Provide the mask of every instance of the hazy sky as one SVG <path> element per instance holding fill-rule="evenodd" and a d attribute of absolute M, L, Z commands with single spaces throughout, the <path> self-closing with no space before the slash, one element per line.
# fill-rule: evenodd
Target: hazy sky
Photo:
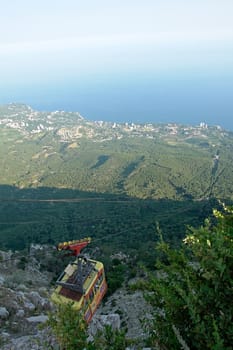
<path fill-rule="evenodd" d="M 145 107 L 140 110 L 141 115 L 145 109 L 147 119 L 154 118 L 156 113 L 160 113 L 160 120 L 163 116 L 162 109 L 153 109 L 153 103 L 163 100 L 164 118 L 175 117 L 179 114 L 188 113 L 187 99 L 194 104 L 191 93 L 197 106 L 200 96 L 196 92 L 209 89 L 219 96 L 219 104 L 214 107 L 213 111 L 221 110 L 222 105 L 227 106 L 226 113 L 232 116 L 232 99 L 233 75 L 233 0 L 120 0 L 116 1 L 106 0 L 42 0 L 38 1 L 26 0 L 1 1 L 0 21 L 0 103 L 15 101 L 30 103 L 42 108 L 81 109 L 83 114 L 87 113 L 88 117 L 102 116 L 112 118 L 122 99 L 123 107 L 132 114 L 135 100 L 130 94 L 135 88 L 141 102 Z M 179 103 L 173 109 L 168 105 L 177 95 L 178 90 L 184 93 L 184 111 Z M 108 100 L 113 100 L 113 106 L 103 107 L 104 94 L 109 95 Z M 200 98 L 200 104 L 206 112 L 207 107 Z M 92 106 L 92 110 L 88 109 L 88 97 Z M 216 111 L 214 118 L 222 118 Z M 190 97 L 186 94 L 190 88 Z M 114 97 L 108 91 L 114 91 Z M 120 107 L 118 113 L 122 113 Z"/>

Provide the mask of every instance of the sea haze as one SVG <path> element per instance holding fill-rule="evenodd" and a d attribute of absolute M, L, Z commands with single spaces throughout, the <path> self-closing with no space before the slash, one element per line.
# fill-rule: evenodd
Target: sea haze
<path fill-rule="evenodd" d="M 212 125 L 219 125 L 233 131 L 233 23 L 232 18 L 233 0 L 201 0 L 191 1 L 177 0 L 119 1 L 115 3 L 106 0 L 100 1 L 68 1 L 42 0 L 36 5 L 30 0 L 22 0 L 12 6 L 5 2 L 0 11 L 0 104 L 11 102 L 19 102 L 31 105 L 34 109 L 78 111 L 85 117 L 92 120 L 102 120 L 122 122 L 170 122 L 196 124 L 203 122 Z"/>

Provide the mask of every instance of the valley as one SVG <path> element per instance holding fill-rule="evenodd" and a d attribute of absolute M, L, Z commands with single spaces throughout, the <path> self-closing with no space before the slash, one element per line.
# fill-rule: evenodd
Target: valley
<path fill-rule="evenodd" d="M 154 250 L 147 247 L 152 247 L 157 240 L 156 227 L 158 222 L 166 239 L 175 244 L 185 235 L 186 225 L 198 225 L 211 214 L 212 208 L 218 206 L 218 199 L 231 202 L 233 198 L 232 178 L 233 170 L 232 156 L 233 142 L 233 135 L 220 127 L 208 127 L 205 123 L 195 126 L 172 124 L 157 125 L 149 124 L 139 125 L 126 123 L 122 124 L 86 120 L 79 113 L 62 111 L 48 112 L 33 111 L 29 106 L 18 104 L 0 105 L 0 209 L 0 246 L 6 249 L 26 249 L 31 243 L 56 244 L 61 240 L 69 240 L 91 235 L 95 239 L 104 239 L 100 244 L 104 247 L 102 257 L 122 249 L 139 258 L 145 250 L 150 253 L 143 260 L 153 261 Z M 110 245 L 107 241 L 110 234 L 113 238 Z"/>

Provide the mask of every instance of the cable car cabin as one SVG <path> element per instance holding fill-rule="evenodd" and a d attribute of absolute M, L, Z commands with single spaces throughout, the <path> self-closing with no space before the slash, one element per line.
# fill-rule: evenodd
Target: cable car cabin
<path fill-rule="evenodd" d="M 68 242 L 69 248 L 60 247 L 59 249 L 72 250 L 72 254 L 77 256 L 76 260 L 68 265 L 62 273 L 56 282 L 57 286 L 50 299 L 56 303 L 67 303 L 71 301 L 73 302 L 73 307 L 78 311 L 82 311 L 85 319 L 88 324 L 90 322 L 96 310 L 107 290 L 107 286 L 104 271 L 104 267 L 101 262 L 86 258 L 86 257 L 80 254 L 80 250 L 83 248 L 84 240 L 81 240 L 82 247 L 76 245 L 80 245 L 80 241 L 76 241 Z M 69 249 L 71 244 L 73 244 L 73 249 Z M 86 245 L 90 242 L 90 238 L 86 244 Z"/>

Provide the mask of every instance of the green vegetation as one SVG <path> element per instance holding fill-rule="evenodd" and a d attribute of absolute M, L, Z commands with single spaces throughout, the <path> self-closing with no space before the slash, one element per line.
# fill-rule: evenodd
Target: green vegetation
<path fill-rule="evenodd" d="M 232 183 L 233 166 L 232 161 L 233 139 L 232 134 L 216 127 L 205 128 L 179 125 L 155 125 L 149 124 L 137 125 L 89 122 L 76 113 L 56 112 L 46 113 L 37 112 L 24 105 L 0 106 L 0 160 L 1 164 L 0 185 L 11 185 L 21 188 L 36 188 L 41 187 L 66 188 L 93 193 L 101 193 L 121 195 L 144 199 L 199 200 L 214 197 L 233 200 Z"/>
<path fill-rule="evenodd" d="M 175 349 L 196 350 L 206 349 L 221 350 L 231 350 L 233 341 L 233 327 L 232 323 L 233 311 L 231 307 L 233 282 L 233 210 L 225 207 L 224 215 L 215 209 L 213 220 L 208 219 L 199 229 L 190 227 L 188 233 L 179 249 L 172 249 L 160 236 L 160 242 L 156 245 L 157 253 L 156 274 L 152 273 L 142 285 L 147 299 L 153 307 L 153 318 L 148 319 L 146 325 L 148 333 L 147 345 L 154 349 L 163 350 Z M 95 350 L 102 349 L 121 350 L 126 348 L 130 341 L 126 339 L 124 330 L 114 331 L 108 325 L 103 331 L 98 333 L 93 339 L 88 341 L 87 325 L 83 320 L 82 315 L 73 310 L 72 303 L 65 305 L 59 305 L 56 312 L 50 315 L 49 325 L 62 349 L 84 349 Z M 124 269 L 124 265 L 119 259 L 113 258 L 113 269 Z"/>
<path fill-rule="evenodd" d="M 92 340 L 88 339 L 87 325 L 83 319 L 81 314 L 76 312 L 72 307 L 72 302 L 67 304 L 58 306 L 56 312 L 50 314 L 48 324 L 51 328 L 52 332 L 55 336 L 57 341 L 60 346 L 60 349 L 67 350 L 84 350 L 82 349 L 91 350 L 122 350 L 126 348 L 128 343 L 125 337 L 125 332 L 122 330 L 113 330 L 111 326 L 106 326 L 102 332 L 98 332 Z M 46 344 L 47 348 L 53 348 L 52 344 Z"/>
<path fill-rule="evenodd" d="M 233 134 L 218 127 L 185 126 L 173 124 L 163 125 L 150 125 L 119 124 L 87 121 L 77 113 L 55 112 L 36 112 L 26 105 L 0 106 L 0 249 L 22 250 L 23 254 L 17 265 L 23 270 L 27 262 L 27 255 L 32 243 L 46 244 L 50 247 L 60 242 L 91 236 L 92 242 L 85 252 L 104 263 L 109 287 L 108 294 L 112 293 L 130 278 L 136 276 L 142 264 L 153 274 L 146 286 L 150 301 L 154 308 L 154 318 L 151 325 L 150 345 L 164 350 L 173 349 L 199 349 L 230 350 L 233 338 L 231 301 L 232 297 L 232 236 L 233 216 L 231 211 L 216 219 L 211 216 L 213 207 L 219 209 L 218 198 L 231 205 L 233 200 L 232 176 L 233 172 L 232 152 L 233 148 Z M 121 350 L 126 346 L 124 332 L 113 332 L 111 328 L 106 328 L 100 338 L 88 343 L 86 326 L 78 315 L 74 315 L 70 305 L 58 309 L 57 314 L 51 316 L 50 324 L 62 349 L 104 349 Z M 57 251 L 44 257 L 40 264 L 41 271 L 46 269 L 58 275 L 68 260 L 59 260 Z M 164 237 L 153 250 L 158 240 L 155 234 L 157 221 Z M 188 225 L 191 227 L 183 245 L 184 233 Z M 213 222 L 203 221 L 208 216 Z M 153 264 L 157 258 L 156 272 Z M 80 337 L 75 336 L 78 328 Z"/>
<path fill-rule="evenodd" d="M 154 319 L 151 328 L 151 344 L 159 349 L 195 349 L 228 350 L 232 349 L 233 339 L 233 327 L 232 320 L 233 316 L 232 301 L 233 279 L 233 211 L 226 208 L 224 215 L 215 210 L 215 214 L 217 218 L 217 222 L 213 227 L 210 221 L 206 220 L 205 225 L 198 229 L 190 228 L 189 233 L 184 240 L 182 247 L 177 250 L 172 249 L 163 240 L 156 246 L 160 257 L 157 262 L 157 276 L 151 278 L 147 286 L 149 291 L 148 298 L 154 309 Z"/>
<path fill-rule="evenodd" d="M 76 349 L 85 349 L 86 347 L 88 335 L 87 332 L 87 325 L 84 320 L 81 314 L 76 312 L 72 307 L 72 303 L 65 305 L 60 305 L 55 313 L 51 314 L 49 318 L 48 324 L 51 328 L 62 350 L 63 349 L 71 350 Z"/>
<path fill-rule="evenodd" d="M 103 260 L 109 277 L 109 292 L 113 291 L 131 276 L 135 275 L 138 265 L 143 264 L 152 269 L 157 254 L 153 249 L 157 239 L 154 233 L 158 221 L 164 234 L 164 238 L 173 246 L 179 246 L 187 224 L 197 228 L 211 212 L 211 208 L 217 205 L 216 197 L 231 203 L 233 199 L 232 177 L 233 171 L 232 155 L 233 145 L 233 134 L 216 127 L 187 126 L 174 124 L 162 125 L 147 124 L 143 125 L 94 122 L 86 120 L 77 113 L 55 112 L 38 112 L 25 105 L 12 104 L 0 107 L 0 249 L 29 250 L 30 244 L 35 243 L 54 245 L 59 242 L 91 236 L 93 241 L 87 251 L 94 258 Z M 122 252 L 128 256 L 128 260 L 114 267 L 113 257 L 116 252 Z M 20 261 L 20 266 L 24 268 L 24 261 Z"/>
<path fill-rule="evenodd" d="M 213 206 L 217 202 L 212 200 L 197 202 L 190 201 L 152 200 L 142 200 L 105 194 L 96 194 L 90 197 L 89 193 L 64 189 L 43 188 L 33 189 L 20 189 L 10 186 L 0 186 L 2 197 L 0 204 L 0 249 L 24 250 L 28 253 L 31 243 L 48 244 L 51 248 L 61 242 L 91 236 L 92 242 L 85 251 L 94 258 L 103 260 L 109 280 L 109 292 L 113 291 L 118 287 L 137 270 L 137 266 L 143 264 L 152 269 L 156 255 L 154 248 L 157 238 L 155 234 L 156 226 L 156 221 L 158 221 L 166 239 L 174 245 L 178 245 L 186 226 L 190 224 L 196 227 L 203 221 L 205 217 L 210 215 Z M 41 263 L 41 268 L 52 270 L 57 276 L 62 269 L 61 263 L 45 258 Z M 128 257 L 117 266 L 114 261 L 114 255 L 121 252 Z M 61 259 L 61 253 L 54 251 L 54 259 Z M 20 263 L 23 269 L 24 262 Z"/>

